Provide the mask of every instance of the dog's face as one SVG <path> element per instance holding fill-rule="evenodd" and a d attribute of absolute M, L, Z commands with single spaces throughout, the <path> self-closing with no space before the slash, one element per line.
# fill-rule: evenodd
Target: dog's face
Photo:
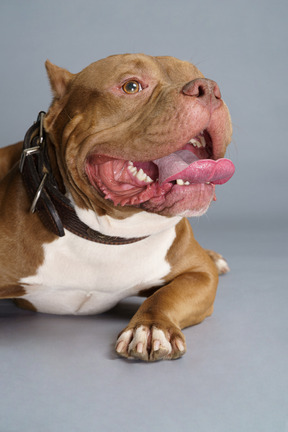
<path fill-rule="evenodd" d="M 94 63 L 78 74 L 74 75 L 47 62 L 46 66 L 55 98 L 46 117 L 45 126 L 55 147 L 62 176 L 74 199 L 86 207 L 107 212 L 121 212 L 145 210 L 166 216 L 183 215 L 188 216 L 201 215 L 206 211 L 214 197 L 215 184 L 225 183 L 233 175 L 234 167 L 231 161 L 222 158 L 231 139 L 232 128 L 228 110 L 222 99 L 217 84 L 204 78 L 200 71 L 192 64 L 169 57 L 154 57 L 128 54 L 112 56 Z"/>

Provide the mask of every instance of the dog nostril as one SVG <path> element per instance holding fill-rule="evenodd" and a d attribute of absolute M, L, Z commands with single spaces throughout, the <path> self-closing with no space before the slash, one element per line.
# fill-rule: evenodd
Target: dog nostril
<path fill-rule="evenodd" d="M 206 92 L 204 87 L 200 85 L 199 84 L 198 93 L 197 97 L 201 97 L 205 95 Z"/>
<path fill-rule="evenodd" d="M 206 81 L 202 79 L 195 79 L 195 80 L 188 82 L 182 89 L 183 94 L 185 95 L 197 97 L 201 97 L 205 96 L 206 93 L 207 95 L 208 87 Z"/>

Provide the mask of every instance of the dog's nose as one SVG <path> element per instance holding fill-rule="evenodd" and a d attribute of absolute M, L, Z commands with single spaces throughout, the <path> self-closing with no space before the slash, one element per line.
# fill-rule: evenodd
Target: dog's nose
<path fill-rule="evenodd" d="M 209 79 L 203 78 L 199 78 L 189 82 L 182 88 L 182 92 L 184 95 L 196 97 L 199 102 L 204 105 L 210 105 L 211 110 L 215 110 L 217 108 L 221 105 L 221 93 L 219 88 L 216 82 Z"/>

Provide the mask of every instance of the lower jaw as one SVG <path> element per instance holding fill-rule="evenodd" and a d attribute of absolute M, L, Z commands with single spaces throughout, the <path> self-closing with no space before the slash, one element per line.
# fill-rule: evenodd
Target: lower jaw
<path fill-rule="evenodd" d="M 164 186 L 148 188 L 146 192 L 144 188 L 140 193 L 135 195 L 132 199 L 122 197 L 121 199 L 119 195 L 114 195 L 105 191 L 98 187 L 106 199 L 112 202 L 116 207 L 129 207 L 140 208 L 146 211 L 159 214 L 165 216 L 183 216 L 187 217 L 200 216 L 206 212 L 211 202 L 215 196 L 215 185 L 210 183 L 192 184 L 188 186 L 176 185 L 178 184 L 172 186 L 170 182 Z"/>
<path fill-rule="evenodd" d="M 160 214 L 164 216 L 180 216 L 191 217 L 200 216 L 207 211 L 213 199 L 215 199 L 215 185 L 211 184 L 192 184 L 189 186 L 181 186 L 175 185 L 167 195 L 163 197 L 152 199 L 140 205 L 144 210 Z"/>

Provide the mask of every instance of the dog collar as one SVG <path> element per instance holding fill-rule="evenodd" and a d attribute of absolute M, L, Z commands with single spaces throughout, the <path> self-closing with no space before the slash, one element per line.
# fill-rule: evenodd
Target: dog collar
<path fill-rule="evenodd" d="M 33 213 L 36 211 L 40 219 L 47 229 L 60 237 L 65 236 L 65 229 L 87 240 L 108 245 L 125 245 L 137 242 L 147 238 L 147 236 L 136 238 L 125 238 L 113 236 L 108 236 L 92 229 L 80 220 L 75 211 L 70 201 L 65 195 L 61 193 L 52 172 L 47 149 L 43 123 L 46 113 L 41 111 L 38 116 L 37 120 L 28 130 L 24 139 L 19 168 L 26 188 L 29 196 L 32 202 L 30 212 Z"/>

